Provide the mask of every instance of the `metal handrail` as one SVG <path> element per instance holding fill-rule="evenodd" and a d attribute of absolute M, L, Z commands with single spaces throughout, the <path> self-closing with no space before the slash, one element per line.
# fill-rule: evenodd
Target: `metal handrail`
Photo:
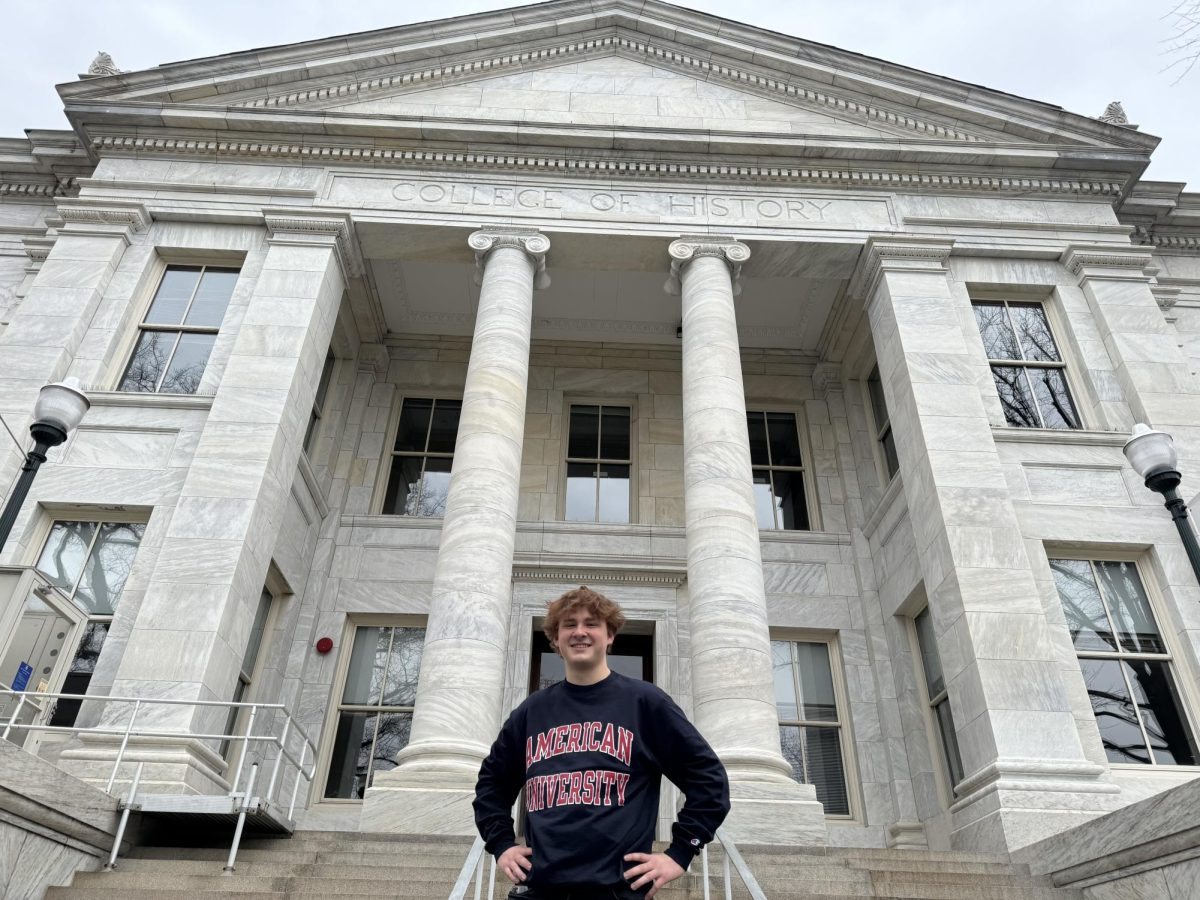
<path fill-rule="evenodd" d="M 723 828 L 718 828 L 714 838 L 719 842 L 724 852 L 723 859 L 723 900 L 732 900 L 732 884 L 731 869 L 737 873 L 742 883 L 749 893 L 752 900 L 767 900 L 766 896 L 732 839 L 724 832 Z M 707 846 L 702 850 L 703 882 L 703 900 L 709 900 L 709 867 L 708 850 Z"/>
<path fill-rule="evenodd" d="M 485 863 L 484 858 L 485 844 L 482 837 L 476 837 L 466 857 L 448 897 L 448 900 L 465 900 L 467 891 L 474 882 L 474 900 L 481 900 Z M 496 876 L 496 859 L 488 854 L 490 861 L 490 876 L 488 880 L 487 900 L 493 900 Z"/>
<path fill-rule="evenodd" d="M 281 788 L 280 769 L 285 759 L 296 772 L 287 818 L 293 817 L 301 778 L 311 787 L 315 775 L 316 745 L 284 704 L 223 701 L 189 700 L 23 691 L 0 689 L 0 698 L 15 698 L 17 702 L 0 735 L 6 741 L 13 730 L 122 738 L 105 791 L 112 793 L 131 738 L 185 738 L 189 740 L 241 742 L 241 748 L 228 795 L 239 796 L 243 771 L 250 745 L 267 744 L 278 749 L 267 791 L 263 796 L 266 802 L 279 804 L 273 794 Z M 245 731 L 241 733 L 212 733 L 150 727 L 135 728 L 138 717 L 145 706 L 167 706 L 221 708 L 229 710 L 249 709 Z M 88 726 L 54 726 L 33 721 L 26 723 L 17 721 L 27 701 L 35 700 L 76 700 L 90 705 L 131 704 L 133 709 L 124 727 Z M 280 734 L 254 734 L 254 727 L 260 711 L 282 712 L 284 719 Z M 301 737 L 298 759 L 287 746 L 293 731 Z"/>

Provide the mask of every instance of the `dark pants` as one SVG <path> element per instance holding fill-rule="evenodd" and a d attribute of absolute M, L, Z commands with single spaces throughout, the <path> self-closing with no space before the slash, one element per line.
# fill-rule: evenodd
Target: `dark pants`
<path fill-rule="evenodd" d="M 534 887 L 519 885 L 513 888 L 508 895 L 509 900 L 643 900 L 649 888 L 649 884 L 637 890 L 630 887 L 628 882 L 623 882 L 616 885 L 608 886 L 585 885 L 539 886 Z"/>

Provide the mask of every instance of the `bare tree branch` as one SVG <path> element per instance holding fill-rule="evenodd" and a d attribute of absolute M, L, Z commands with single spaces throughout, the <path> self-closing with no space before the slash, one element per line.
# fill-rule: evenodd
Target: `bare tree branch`
<path fill-rule="evenodd" d="M 1172 32 L 1171 36 L 1163 40 L 1164 47 L 1163 54 L 1172 60 L 1162 71 L 1177 70 L 1177 74 L 1171 85 L 1177 84 L 1190 73 L 1200 59 L 1200 0 L 1180 0 L 1163 18 L 1170 22 Z"/>

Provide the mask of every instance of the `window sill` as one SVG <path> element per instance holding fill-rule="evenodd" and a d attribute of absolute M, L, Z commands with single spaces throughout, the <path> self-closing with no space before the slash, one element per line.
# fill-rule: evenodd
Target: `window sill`
<path fill-rule="evenodd" d="M 992 426 L 994 439 L 998 442 L 1011 443 L 1026 443 L 1077 446 L 1100 446 L 1123 447 L 1131 435 L 1121 432 L 1098 431 L 1082 429 L 1044 429 Z"/>
<path fill-rule="evenodd" d="M 87 397 L 93 406 L 146 408 L 151 409 L 211 409 L 215 395 L 164 394 L 141 392 L 101 391 L 87 391 Z"/>

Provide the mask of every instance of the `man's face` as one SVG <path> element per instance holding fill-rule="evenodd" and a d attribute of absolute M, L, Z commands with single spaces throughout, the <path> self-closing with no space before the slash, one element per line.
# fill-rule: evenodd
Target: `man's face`
<path fill-rule="evenodd" d="M 614 638 L 609 636 L 606 623 L 594 614 L 585 610 L 578 610 L 567 614 L 560 622 L 557 635 L 556 648 L 568 665 L 583 669 L 591 668 L 602 664 Z"/>

